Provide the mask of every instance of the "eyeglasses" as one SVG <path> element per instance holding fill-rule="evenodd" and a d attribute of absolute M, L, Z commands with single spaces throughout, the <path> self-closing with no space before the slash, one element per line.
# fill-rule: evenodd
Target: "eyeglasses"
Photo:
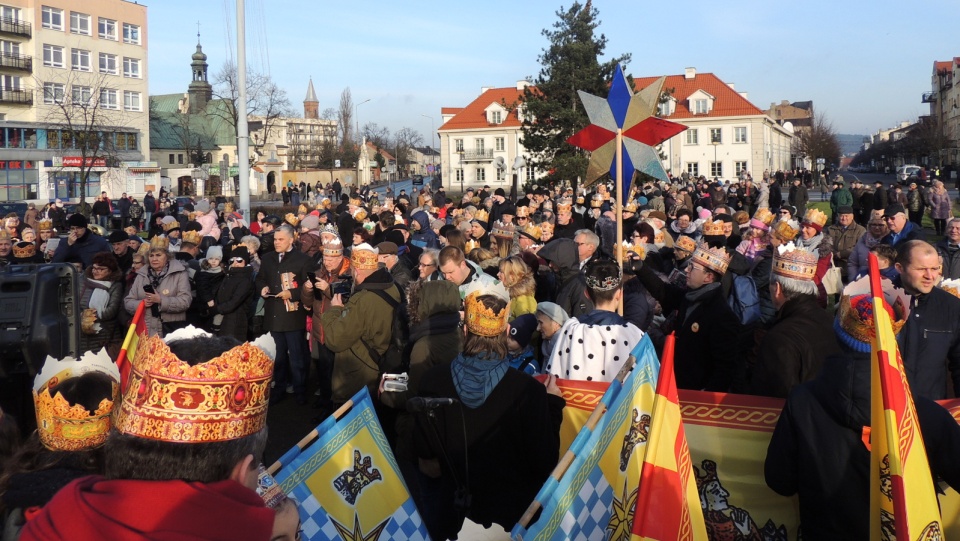
<path fill-rule="evenodd" d="M 110 269 L 109 268 L 101 266 L 95 265 L 94 264 L 91 268 L 92 271 L 107 271 Z"/>
<path fill-rule="evenodd" d="M 437 265 L 434 263 L 426 263 L 420 262 L 418 266 L 421 267 L 434 267 Z"/>
<path fill-rule="evenodd" d="M 230 261 L 232 263 L 245 263 L 246 261 L 245 259 L 238 257 L 234 257 L 236 258 L 231 258 Z"/>

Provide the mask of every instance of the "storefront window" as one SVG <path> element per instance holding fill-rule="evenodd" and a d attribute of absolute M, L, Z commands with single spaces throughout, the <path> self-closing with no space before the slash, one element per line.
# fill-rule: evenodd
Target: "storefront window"
<path fill-rule="evenodd" d="M 0 201 L 19 201 L 38 198 L 39 176 L 36 162 L 10 160 L 12 161 L 0 161 Z"/>
<path fill-rule="evenodd" d="M 32 128 L 26 128 L 23 130 L 24 142 L 24 148 L 33 149 L 37 148 L 37 130 Z"/>

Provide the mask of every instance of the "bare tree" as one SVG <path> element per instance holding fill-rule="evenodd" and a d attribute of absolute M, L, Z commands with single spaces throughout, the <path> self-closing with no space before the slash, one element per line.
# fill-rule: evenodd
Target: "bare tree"
<path fill-rule="evenodd" d="M 258 154 L 262 154 L 262 147 L 269 137 L 271 130 L 275 128 L 282 117 L 291 117 L 296 114 L 285 91 L 275 84 L 269 75 L 260 74 L 248 69 L 247 74 L 246 104 L 248 116 L 258 116 L 263 118 L 263 140 L 254 143 L 254 147 Z M 223 115 L 224 120 L 230 123 L 237 134 L 239 117 L 239 86 L 236 66 L 230 62 L 226 62 L 214 78 L 213 85 L 213 98 L 224 100 L 226 106 L 222 109 L 215 109 L 215 114 Z"/>
<path fill-rule="evenodd" d="M 340 131 L 340 139 L 342 147 L 346 147 L 352 139 L 351 127 L 352 127 L 354 115 L 354 107 L 350 88 L 346 87 L 341 94 L 337 116 L 338 124 Z"/>
<path fill-rule="evenodd" d="M 338 115 L 336 108 L 326 108 L 320 113 L 319 118 L 322 120 L 338 120 Z"/>
<path fill-rule="evenodd" d="M 388 128 L 379 126 L 377 123 L 369 122 L 362 127 L 361 132 L 368 142 L 372 143 L 377 149 L 390 149 L 392 146 L 391 135 Z"/>
<path fill-rule="evenodd" d="M 43 122 L 52 125 L 48 129 L 48 148 L 60 150 L 61 156 L 69 155 L 73 161 L 63 163 L 63 167 L 79 168 L 79 202 L 81 208 L 85 208 L 86 187 L 92 170 L 96 167 L 117 167 L 120 161 L 119 153 L 126 150 L 133 151 L 137 149 L 137 135 L 133 129 L 122 129 L 129 119 L 124 110 L 122 91 L 108 88 L 105 74 L 92 74 L 69 71 L 64 77 L 35 83 L 40 90 L 38 97 L 44 104 L 45 112 Z M 125 180 L 118 174 L 101 176 L 101 186 L 120 184 Z"/>
<path fill-rule="evenodd" d="M 405 127 L 394 133 L 392 149 L 395 150 L 398 170 L 398 175 L 409 176 L 408 171 L 411 161 L 411 151 L 415 148 L 423 145 L 422 135 L 418 131 Z"/>
<path fill-rule="evenodd" d="M 821 113 L 815 112 L 809 129 L 799 129 L 794 140 L 794 151 L 799 155 L 809 157 L 815 164 L 817 159 L 822 158 L 829 164 L 837 164 L 842 154 L 840 144 L 832 125 Z"/>

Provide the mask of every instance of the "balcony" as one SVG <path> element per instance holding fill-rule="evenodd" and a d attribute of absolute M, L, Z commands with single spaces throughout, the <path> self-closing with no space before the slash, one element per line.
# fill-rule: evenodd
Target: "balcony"
<path fill-rule="evenodd" d="M 927 92 L 922 94 L 921 103 L 937 103 L 937 92 Z"/>
<path fill-rule="evenodd" d="M 0 68 L 5 68 L 23 71 L 30 73 L 32 72 L 32 56 L 10 53 L 2 52 L 0 55 Z"/>
<path fill-rule="evenodd" d="M 26 37 L 28 38 L 32 36 L 32 25 L 31 23 L 8 17 L 2 17 L 0 20 L 0 34 L 14 35 Z"/>
<path fill-rule="evenodd" d="M 17 89 L 10 89 L 2 88 L 0 91 L 0 103 L 14 104 L 33 105 L 33 93 L 31 90 Z"/>
<path fill-rule="evenodd" d="M 462 153 L 462 162 L 489 162 L 493 160 L 493 150 L 467 150 Z"/>

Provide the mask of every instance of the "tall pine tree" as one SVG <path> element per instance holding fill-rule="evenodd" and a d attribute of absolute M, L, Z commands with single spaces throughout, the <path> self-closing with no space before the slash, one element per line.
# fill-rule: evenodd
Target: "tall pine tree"
<path fill-rule="evenodd" d="M 542 33 L 549 41 L 549 46 L 543 50 L 538 59 L 542 67 L 533 87 L 527 87 L 524 92 L 523 144 L 531 155 L 527 166 L 548 174 L 546 179 L 549 184 L 563 179 L 574 183 L 587 172 L 588 156 L 584 151 L 566 143 L 566 139 L 590 123 L 577 92 L 583 90 L 594 95 L 605 96 L 616 65 L 625 64 L 630 60 L 630 54 L 625 54 L 607 61 L 601 60 L 608 39 L 602 34 L 598 36 L 594 33 L 599 25 L 598 12 L 588 0 L 585 5 L 575 2 L 567 11 L 562 7 L 555 13 L 559 19 L 551 29 L 544 29 Z"/>

